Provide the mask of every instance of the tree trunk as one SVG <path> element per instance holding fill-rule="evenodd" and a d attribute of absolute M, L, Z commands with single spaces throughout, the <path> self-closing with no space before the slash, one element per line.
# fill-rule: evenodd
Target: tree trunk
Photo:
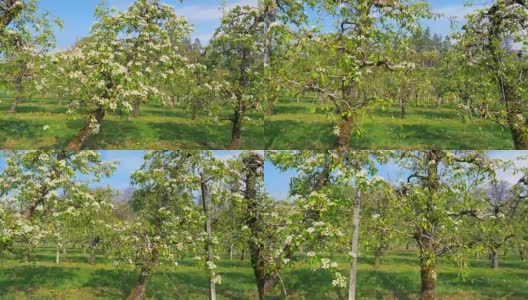
<path fill-rule="evenodd" d="M 56 249 L 56 261 L 55 259 L 56 264 L 60 264 L 60 248 L 57 244 Z"/>
<path fill-rule="evenodd" d="M 65 247 L 62 248 L 63 255 L 67 255 L 67 248 Z"/>
<path fill-rule="evenodd" d="M 260 211 L 260 202 L 257 196 L 257 186 L 259 179 L 259 171 L 260 165 L 263 165 L 262 157 L 258 154 L 253 155 L 253 156 L 245 158 L 244 162 L 246 171 L 246 174 L 244 179 L 245 189 L 244 197 L 247 203 L 245 223 L 251 232 L 252 236 L 260 236 L 262 233 L 262 217 Z M 250 252 L 251 263 L 254 273 L 258 291 L 259 300 L 264 300 L 266 281 L 266 272 L 264 256 L 264 242 L 257 239 L 250 239 L 248 244 Z"/>
<path fill-rule="evenodd" d="M 401 110 L 400 117 L 401 119 L 405 119 L 406 115 L 406 104 L 404 99 L 402 97 L 400 100 L 400 106 Z"/>
<path fill-rule="evenodd" d="M 91 265 L 95 265 L 96 263 L 96 249 L 99 242 L 99 238 L 98 237 L 94 237 L 91 242 L 90 245 L 90 251 L 89 264 Z"/>
<path fill-rule="evenodd" d="M 525 262 L 526 260 L 525 253 L 522 249 L 520 250 L 519 251 L 520 257 L 522 262 Z"/>
<path fill-rule="evenodd" d="M 434 300 L 434 295 L 436 283 L 436 277 L 435 266 L 434 264 L 430 265 L 426 265 L 425 259 L 421 259 L 421 270 L 420 268 L 421 275 L 421 293 L 420 300 Z"/>
<path fill-rule="evenodd" d="M 352 127 L 354 122 L 354 118 L 351 116 L 344 116 L 339 122 L 337 126 L 338 126 L 339 132 L 336 143 L 335 148 L 338 150 L 347 150 L 351 148 L 350 141 L 351 143 L 351 135 Z"/>
<path fill-rule="evenodd" d="M 214 256 L 212 244 L 212 235 L 211 216 L 209 208 L 209 197 L 208 188 L 206 183 L 206 179 L 202 173 L 201 178 L 201 182 L 202 202 L 203 210 L 205 217 L 206 215 L 206 220 L 204 225 L 207 235 L 207 241 L 205 249 L 208 254 L 208 261 L 214 264 Z M 211 275 L 211 269 L 209 280 L 209 300 L 216 300 L 216 289 L 215 284 Z"/>
<path fill-rule="evenodd" d="M 136 100 L 136 101 L 133 102 L 133 117 L 139 117 L 140 115 L 140 110 L 141 102 Z"/>
<path fill-rule="evenodd" d="M 244 109 L 242 104 L 240 104 L 235 110 L 233 120 L 232 119 L 233 124 L 232 131 L 232 138 L 230 148 L 230 150 L 239 150 L 241 146 L 241 139 L 243 124 L 244 113 Z"/>
<path fill-rule="evenodd" d="M 13 101 L 11 106 L 8 112 L 11 113 L 16 113 L 17 111 L 17 105 L 21 102 L 21 98 L 17 96 L 14 101 Z"/>
<path fill-rule="evenodd" d="M 230 244 L 229 252 L 230 260 L 231 261 L 233 261 L 233 244 Z"/>
<path fill-rule="evenodd" d="M 23 94 L 24 89 L 22 83 L 22 77 L 18 75 L 15 79 L 14 82 L 16 92 L 15 97 L 15 99 L 12 104 L 10 108 L 9 113 L 16 113 L 17 111 L 17 106 L 21 101 L 22 100 L 21 98 Z"/>
<path fill-rule="evenodd" d="M 377 253 L 376 252 L 375 257 L 374 265 L 377 266 L 381 265 L 381 255 Z"/>
<path fill-rule="evenodd" d="M 90 265 L 94 265 L 96 264 L 96 260 L 95 249 L 93 248 L 90 249 L 89 263 Z"/>
<path fill-rule="evenodd" d="M 477 261 L 480 261 L 480 251 L 476 253 L 476 257 Z"/>
<path fill-rule="evenodd" d="M 141 269 L 138 281 L 138 282 L 135 288 L 133 288 L 130 294 L 127 298 L 127 300 L 140 300 L 144 298 L 147 286 L 148 283 L 152 275 L 152 271 L 150 267 L 146 266 L 145 266 Z"/>
<path fill-rule="evenodd" d="M 498 254 L 496 250 L 492 250 L 491 255 L 491 266 L 494 270 L 498 270 L 499 268 L 499 258 Z"/>
<path fill-rule="evenodd" d="M 350 274 L 349 293 L 348 300 L 356 300 L 356 285 L 357 263 L 358 249 L 359 235 L 360 213 L 360 201 L 361 193 L 358 188 L 355 193 L 352 230 L 351 251 L 352 258 L 351 265 Z"/>
<path fill-rule="evenodd" d="M 243 261 L 245 260 L 245 251 L 246 250 L 242 249 L 240 255 L 240 260 Z"/>
<path fill-rule="evenodd" d="M 197 116 L 197 108 L 195 104 L 194 103 L 193 101 L 192 108 L 192 120 L 196 120 Z"/>
<path fill-rule="evenodd" d="M 66 149 L 70 151 L 77 151 L 81 149 L 86 141 L 90 136 L 94 134 L 94 129 L 91 127 L 95 125 L 100 126 L 103 119 L 105 115 L 105 110 L 103 106 L 99 106 L 98 109 L 91 113 L 90 115 L 88 124 L 82 129 L 78 133 L 69 144 Z"/>

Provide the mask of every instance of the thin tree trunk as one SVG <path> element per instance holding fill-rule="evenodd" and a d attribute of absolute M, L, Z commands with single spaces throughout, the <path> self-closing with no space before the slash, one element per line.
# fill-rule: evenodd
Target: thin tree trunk
<path fill-rule="evenodd" d="M 522 249 L 520 250 L 519 251 L 520 257 L 522 262 L 525 262 L 526 260 L 525 253 Z"/>
<path fill-rule="evenodd" d="M 212 263 L 214 262 L 214 254 L 212 244 L 212 234 L 211 217 L 209 207 L 209 196 L 207 184 L 203 174 L 201 176 L 201 182 L 202 202 L 204 214 L 206 216 L 205 227 L 204 225 L 207 235 L 207 242 L 205 247 L 208 254 L 208 261 Z M 209 300 L 216 300 L 216 288 L 212 276 L 210 276 L 209 281 Z"/>
<path fill-rule="evenodd" d="M 103 106 L 99 106 L 98 109 L 91 113 L 90 115 L 88 124 L 82 129 L 78 133 L 69 144 L 65 149 L 71 151 L 76 151 L 81 150 L 86 141 L 90 136 L 94 134 L 94 131 L 92 127 L 95 124 L 92 124 L 92 119 L 96 125 L 100 126 L 103 119 L 105 115 L 105 110 Z"/>
<path fill-rule="evenodd" d="M 361 193 L 358 188 L 355 194 L 354 205 L 352 233 L 351 250 L 352 259 L 351 263 L 350 276 L 349 293 L 348 300 L 356 300 L 356 284 L 357 264 L 358 248 L 359 236 L 360 214 L 360 201 Z"/>
<path fill-rule="evenodd" d="M 230 260 L 231 261 L 233 261 L 233 244 L 230 244 L 229 252 Z"/>
<path fill-rule="evenodd" d="M 242 249 L 240 255 L 240 260 L 243 261 L 245 260 L 245 251 L 246 250 Z"/>
<path fill-rule="evenodd" d="M 351 133 L 354 120 L 355 119 L 351 116 L 344 116 L 339 122 L 337 126 L 338 126 L 339 132 L 335 146 L 337 150 L 347 150 L 351 148 L 350 142 L 351 140 Z"/>
<path fill-rule="evenodd" d="M 192 120 L 196 120 L 197 116 L 197 108 L 195 104 L 194 103 L 193 101 L 192 108 Z"/>
<path fill-rule="evenodd" d="M 402 98 L 400 98 L 400 105 L 401 111 L 400 115 L 401 119 L 405 119 L 406 115 L 406 104 L 404 99 Z"/>
<path fill-rule="evenodd" d="M 56 264 L 60 264 L 60 248 L 57 244 L 56 249 L 56 261 L 55 259 Z"/>

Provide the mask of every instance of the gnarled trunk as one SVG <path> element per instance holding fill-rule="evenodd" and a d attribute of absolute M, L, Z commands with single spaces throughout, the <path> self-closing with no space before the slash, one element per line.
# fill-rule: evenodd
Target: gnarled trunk
<path fill-rule="evenodd" d="M 351 136 L 352 128 L 354 121 L 354 120 L 353 116 L 349 115 L 347 116 L 343 116 L 337 125 L 339 130 L 335 147 L 338 150 L 347 150 L 351 148 L 350 141 L 351 143 Z"/>
<path fill-rule="evenodd" d="M 12 103 L 10 108 L 8 112 L 11 113 L 16 113 L 17 111 L 17 105 L 21 102 L 21 98 L 20 97 L 16 97 L 14 101 Z"/>
<path fill-rule="evenodd" d="M 492 250 L 490 254 L 491 262 L 491 268 L 495 269 L 493 270 L 498 270 L 499 268 L 499 259 L 498 252 L 496 250 Z"/>
<path fill-rule="evenodd" d="M 127 298 L 127 300 L 140 300 L 144 298 L 147 286 L 148 283 L 152 275 L 152 271 L 150 267 L 146 266 L 145 266 L 141 269 L 138 281 L 138 282 L 135 288 L 133 288 L 130 294 Z"/>
<path fill-rule="evenodd" d="M 105 110 L 103 106 L 99 106 L 98 109 L 91 113 L 90 115 L 88 124 L 82 129 L 78 133 L 69 144 L 66 148 L 66 150 L 75 151 L 81 150 L 86 141 L 90 136 L 94 134 L 93 126 L 100 126 L 103 119 L 105 115 Z"/>
<path fill-rule="evenodd" d="M 423 260 L 421 260 L 420 272 L 421 274 L 421 291 L 420 300 L 433 300 L 435 291 L 436 283 L 436 279 L 435 264 L 428 264 Z"/>
<path fill-rule="evenodd" d="M 251 232 L 253 236 L 259 236 L 262 232 L 262 223 L 259 200 L 257 196 L 257 186 L 260 166 L 263 162 L 261 161 L 262 157 L 253 156 L 246 159 L 245 162 L 246 174 L 244 179 L 245 187 L 244 197 L 247 202 L 245 223 Z M 258 296 L 259 300 L 264 300 L 265 292 L 265 287 L 267 279 L 264 256 L 264 242 L 257 239 L 250 239 L 248 242 L 251 263 L 254 273 L 258 291 Z"/>

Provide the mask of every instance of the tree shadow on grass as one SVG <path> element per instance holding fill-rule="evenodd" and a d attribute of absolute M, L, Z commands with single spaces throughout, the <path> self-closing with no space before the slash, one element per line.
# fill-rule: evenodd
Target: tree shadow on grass
<path fill-rule="evenodd" d="M 274 112 L 273 115 L 276 116 L 280 117 L 280 115 L 287 114 L 297 114 L 300 116 L 310 114 L 324 114 L 324 109 L 323 111 L 322 107 L 317 107 L 315 112 L 314 112 L 310 110 L 310 105 L 312 104 L 304 103 L 290 103 L 286 105 L 279 105 L 274 108 Z"/>
<path fill-rule="evenodd" d="M 335 143 L 336 138 L 332 133 L 332 126 L 327 123 L 310 123 L 299 121 L 270 121 L 265 123 L 265 145 L 266 149 L 330 149 Z"/>
<path fill-rule="evenodd" d="M 132 271 L 118 270 L 97 269 L 90 275 L 90 280 L 83 285 L 84 288 L 88 288 L 91 290 L 96 291 L 95 294 L 106 297 L 111 296 L 117 298 L 124 298 L 125 295 L 128 295 L 135 286 L 139 275 Z"/>
<path fill-rule="evenodd" d="M 441 271 L 438 275 L 438 288 L 447 289 L 454 293 L 462 293 L 472 291 L 477 291 L 480 295 L 494 299 L 528 299 L 528 290 L 526 284 L 526 274 L 521 274 L 517 272 L 504 271 L 500 273 L 496 273 L 490 276 L 490 273 L 483 273 L 476 269 L 471 269 L 471 272 L 469 276 L 465 281 L 461 279 L 458 273 Z"/>
<path fill-rule="evenodd" d="M 466 136 L 466 138 L 455 137 L 451 134 L 446 133 L 445 129 L 441 129 L 423 124 L 423 125 L 402 125 L 402 131 L 406 136 L 406 140 L 417 140 L 422 142 L 419 144 L 425 145 L 428 147 L 437 147 L 443 149 L 454 149 L 465 150 L 476 149 L 478 145 L 480 145 L 482 141 L 470 139 Z"/>
<path fill-rule="evenodd" d="M 37 288 L 48 288 L 53 289 L 60 288 L 63 283 L 75 275 L 75 269 L 68 269 L 56 267 L 37 266 L 25 265 L 21 265 L 19 266 L 12 266 L 7 269 L 2 270 L 3 275 L 0 281 L 0 295 L 11 293 L 18 291 L 25 291 Z"/>
<path fill-rule="evenodd" d="M 23 101 L 18 107 L 17 105 L 17 113 L 15 114 L 31 113 L 35 114 L 42 113 L 60 114 L 64 114 L 67 112 L 68 108 L 65 106 L 50 106 L 40 105 L 42 106 L 25 104 L 24 103 Z"/>

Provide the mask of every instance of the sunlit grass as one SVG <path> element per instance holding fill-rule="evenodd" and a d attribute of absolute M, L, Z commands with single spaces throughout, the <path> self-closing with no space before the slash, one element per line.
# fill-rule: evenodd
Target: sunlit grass
<path fill-rule="evenodd" d="M 0 254 L 0 293 L 2 299 L 124 299 L 135 284 L 138 274 L 134 272 L 116 269 L 109 260 L 98 256 L 98 265 L 92 266 L 87 264 L 88 257 L 79 250 L 70 250 L 59 265 L 54 264 L 54 250 L 50 248 L 41 250 L 35 256 L 36 262 L 24 263 L 6 254 Z M 514 256 L 501 257 L 501 265 L 498 271 L 491 270 L 487 259 L 469 261 L 471 266 L 468 278 L 464 280 L 459 274 L 459 270 L 450 262 L 441 260 L 438 272 L 437 295 L 439 299 L 528 299 L 528 263 L 521 262 L 519 258 Z M 417 299 L 420 288 L 420 279 L 417 255 L 413 252 L 393 251 L 384 257 L 382 265 L 374 267 L 372 257 L 362 257 L 359 262 L 358 281 L 358 295 L 360 299 Z M 147 290 L 148 299 L 207 299 L 208 285 L 206 271 L 197 266 L 190 258 L 182 261 L 171 271 L 159 272 L 154 275 Z M 291 299 L 336 299 L 338 294 L 331 284 L 333 277 L 332 272 L 321 270 L 313 271 L 299 258 L 292 267 L 285 269 L 282 276 Z M 256 295 L 256 288 L 250 262 L 237 260 L 230 261 L 226 257 L 218 263 L 219 273 L 223 276 L 222 284 L 216 288 L 220 299 L 253 299 Z M 269 299 L 283 299 L 279 287 L 269 292 Z M 348 262 L 341 258 L 340 268 L 343 274 L 347 274 Z"/>
<path fill-rule="evenodd" d="M 140 118 L 125 117 L 110 113 L 105 117 L 99 133 L 88 140 L 85 148 L 90 149 L 228 149 L 231 139 L 231 123 L 227 121 L 216 123 L 211 122 L 205 114 L 200 114 L 196 120 L 192 120 L 191 113 L 182 109 L 165 107 L 153 104 L 143 105 Z M 24 101 L 19 105 L 17 114 L 7 114 L 11 100 L 4 98 L 0 104 L 0 149 L 55 149 L 65 147 L 80 129 L 86 125 L 88 112 L 72 115 L 66 114 L 66 105 L 59 106 L 56 100 L 38 100 Z M 264 132 L 262 126 L 247 126 L 242 135 L 242 149 L 263 149 L 263 138 Z M 43 130 L 46 125 L 50 128 Z"/>
<path fill-rule="evenodd" d="M 479 120 L 463 121 L 454 105 L 447 105 L 437 108 L 430 104 L 419 104 L 409 103 L 408 112 L 406 119 L 401 119 L 398 105 L 386 110 L 378 110 L 369 115 L 360 116 L 364 123 L 364 134 L 360 136 L 353 135 L 351 147 L 355 149 L 379 149 L 383 150 L 402 149 L 425 149 L 434 147 L 444 149 L 470 150 L 477 149 L 513 149 L 513 143 L 509 129 L 500 126 L 491 122 Z M 274 115 L 266 115 L 265 133 L 267 149 L 327 149 L 333 147 L 336 138 L 333 134 L 333 125 L 326 116 L 324 111 L 320 108 L 314 113 L 310 111 L 311 104 L 307 102 L 300 102 L 283 100 L 276 107 Z"/>

